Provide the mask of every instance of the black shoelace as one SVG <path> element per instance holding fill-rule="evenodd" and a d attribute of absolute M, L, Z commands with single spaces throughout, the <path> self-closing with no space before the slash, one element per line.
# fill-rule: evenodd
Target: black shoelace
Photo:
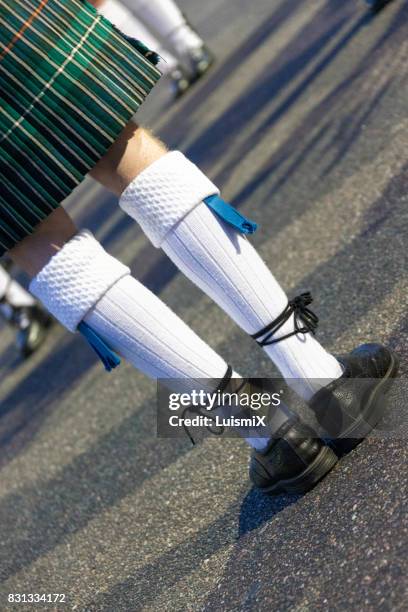
<path fill-rule="evenodd" d="M 298 334 L 312 333 L 314 335 L 318 326 L 319 318 L 307 307 L 314 301 L 310 292 L 306 292 L 289 301 L 287 306 L 283 312 L 273 321 L 257 333 L 253 334 L 252 338 L 256 340 L 260 346 L 265 347 L 281 341 Z M 292 315 L 294 313 L 294 331 L 277 338 L 272 338 Z"/>

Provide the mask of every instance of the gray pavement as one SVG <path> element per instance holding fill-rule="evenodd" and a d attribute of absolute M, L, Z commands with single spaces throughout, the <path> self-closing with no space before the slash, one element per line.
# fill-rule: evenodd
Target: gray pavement
<path fill-rule="evenodd" d="M 208 439 L 193 449 L 187 440 L 158 440 L 155 435 L 155 384 L 125 364 L 108 376 L 81 339 L 55 326 L 46 345 L 27 363 L 18 362 L 9 330 L 0 329 L 0 610 L 46 608 L 7 603 L 7 593 L 66 593 L 66 602 L 53 609 L 109 611 L 164 610 L 407 610 L 407 449 L 402 434 L 367 441 L 342 461 L 318 487 L 304 497 L 264 498 L 250 488 L 247 478 L 248 449 L 242 441 Z M 177 104 L 171 105 L 165 83 L 161 83 L 139 115 L 141 121 L 155 129 L 170 146 L 183 149 L 223 187 L 223 194 L 262 226 L 252 240 L 290 295 L 303 288 L 312 290 L 321 322 L 320 340 L 332 351 L 346 351 L 363 341 L 384 340 L 401 354 L 401 376 L 407 375 L 408 207 L 407 183 L 408 117 L 408 3 L 396 0 L 374 20 L 367 16 L 364 4 L 355 0 L 256 0 L 183 0 L 184 6 L 219 58 L 210 76 Z M 108 249 L 130 265 L 136 276 L 151 288 L 244 374 L 262 376 L 274 374 L 273 366 L 215 305 L 188 282 L 118 209 L 115 200 L 90 181 L 84 182 L 66 205 L 79 223 L 94 230 Z"/>

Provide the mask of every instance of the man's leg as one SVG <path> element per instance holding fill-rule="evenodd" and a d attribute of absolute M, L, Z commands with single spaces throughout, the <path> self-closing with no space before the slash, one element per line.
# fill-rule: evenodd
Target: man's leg
<path fill-rule="evenodd" d="M 325 432 L 340 453 L 357 445 L 378 423 L 386 409 L 386 402 L 380 400 L 398 371 L 399 359 L 391 350 L 379 344 L 362 345 L 338 360 L 324 349 L 312 336 L 318 320 L 308 307 L 311 301 L 310 294 L 303 294 L 289 301 L 276 280 L 246 238 L 239 232 L 250 233 L 254 229 L 252 224 L 219 198 L 219 191 L 199 169 L 178 152 L 166 153 L 162 146 L 160 157 L 131 181 L 120 197 L 120 206 L 138 221 L 155 246 L 162 248 L 187 276 L 209 295 L 248 333 L 253 336 L 279 368 L 290 385 L 309 402 Z M 126 182 L 130 179 L 132 162 L 129 158 Z M 355 379 L 368 381 L 369 393 L 364 383 L 354 385 Z M 346 397 L 353 397 L 352 407 L 347 401 Z M 160 143 L 152 141 L 152 147 L 160 147 Z"/>
<path fill-rule="evenodd" d="M 124 355 L 131 363 L 148 375 L 155 378 L 215 379 L 224 377 L 227 367 L 226 363 L 150 291 L 130 275 L 129 269 L 107 253 L 88 231 L 78 232 L 69 216 L 63 209 L 59 208 L 39 226 L 35 233 L 25 239 L 9 253 L 12 259 L 33 277 L 30 288 L 56 318 L 73 333 L 83 319 L 111 345 L 113 349 Z"/>
<path fill-rule="evenodd" d="M 184 248 L 184 238 L 174 234 L 177 227 L 187 231 L 190 243 L 185 259 L 186 273 L 201 286 L 246 329 L 266 312 L 283 321 L 276 304 L 285 302 L 283 324 L 277 327 L 282 352 L 271 355 L 282 369 L 286 366 L 300 373 L 301 393 L 308 399 L 316 388 L 316 382 L 308 376 L 308 358 L 316 371 L 326 359 L 326 384 L 330 379 L 336 382 L 313 394 L 312 406 L 323 418 L 329 415 L 329 427 L 334 420 L 335 429 L 329 432 L 333 446 L 345 431 L 336 429 L 347 418 L 347 436 L 354 447 L 378 421 L 379 412 L 375 411 L 376 423 L 371 419 L 367 430 L 365 420 L 373 415 L 372 401 L 386 380 L 395 375 L 399 361 L 392 352 L 379 345 L 365 345 L 342 359 L 345 374 L 338 362 L 317 343 L 311 344 L 298 319 L 302 314 L 302 325 L 307 314 L 304 303 L 290 303 L 289 309 L 282 290 L 253 249 L 245 250 L 247 243 L 240 243 L 238 232 L 229 233 L 229 226 L 211 213 L 211 221 L 190 216 L 219 191 L 193 164 L 178 153 L 168 153 L 163 145 L 134 124 L 129 124 L 106 155 L 93 169 L 92 176 L 121 197 L 121 206 L 138 220 L 155 246 L 162 246 L 173 235 Z M 46 238 L 44 248 L 32 258 L 29 251 L 35 250 L 38 235 L 27 239 L 12 254 L 25 269 L 36 275 L 31 286 L 33 293 L 41 298 L 55 316 L 73 332 L 81 322 L 87 323 L 113 347 L 146 373 L 164 378 L 175 377 L 174 351 L 180 359 L 183 367 L 175 366 L 179 379 L 203 379 L 203 361 L 205 378 L 222 379 L 221 366 L 227 365 L 208 347 L 186 336 L 194 332 L 187 329 L 184 335 L 181 322 L 160 305 L 150 302 L 143 287 L 133 279 L 128 279 L 129 271 L 108 255 L 88 232 L 77 234 L 69 240 L 75 230 L 68 221 L 66 243 L 61 249 L 61 236 L 40 228 L 39 234 Z M 296 419 L 292 423 L 285 412 L 286 422 L 277 434 L 278 438 L 254 454 L 251 466 L 251 478 L 258 487 L 268 491 L 306 491 L 330 470 L 337 461 L 333 451 L 316 438 L 316 434 Z M 208 239 L 214 230 L 213 219 L 221 226 L 220 244 L 231 243 L 225 255 L 211 242 L 203 249 L 200 237 L 203 231 Z M 349 384 L 350 378 L 376 378 L 369 400 L 363 389 Z M 165 324 L 162 332 L 171 336 L 170 343 L 156 336 L 157 328 L 164 321 L 170 321 L 170 331 Z M 289 341 L 301 335 L 299 346 L 289 347 Z M 231 224 L 231 207 L 221 216 Z M 356 401 L 351 405 L 343 400 L 351 394 Z M 214 261 L 219 255 L 225 259 L 221 267 Z M 257 285 L 251 283 L 259 274 L 263 281 Z M 27 248 L 29 239 L 34 242 L 34 249 Z M 192 270 L 188 263 L 191 258 L 196 260 Z M 266 337 L 276 335 L 267 328 Z M 133 311 L 140 313 L 135 321 L 132 316 Z M 140 323 L 144 311 L 146 322 Z M 137 300 L 145 300 L 147 305 L 140 304 Z"/>
<path fill-rule="evenodd" d="M 28 237 L 10 252 L 12 259 L 33 277 L 30 288 L 56 318 L 73 333 L 83 320 L 94 331 L 114 350 L 151 378 L 172 379 L 182 391 L 188 392 L 192 384 L 207 385 L 209 391 L 213 391 L 224 377 L 228 367 L 225 361 L 203 341 L 173 312 L 156 296 L 130 275 L 130 271 L 107 253 L 88 231 L 79 232 L 66 212 L 60 207 L 41 224 L 33 235 Z M 259 433 L 262 437 L 258 439 L 256 431 L 246 436 L 250 445 L 256 449 L 267 445 L 266 431 L 263 427 Z M 275 427 L 279 427 L 288 417 L 288 413 L 284 408 L 280 415 L 277 410 Z M 232 373 L 233 378 L 239 378 L 238 374 Z"/>
<path fill-rule="evenodd" d="M 122 193 L 120 202 L 125 211 L 137 220 L 156 246 L 160 246 L 186 275 L 212 298 L 249 334 L 253 334 L 278 317 L 287 305 L 288 301 L 282 289 L 248 240 L 217 218 L 203 202 L 206 197 L 218 192 L 217 188 L 192 164 L 180 153 L 168 153 L 163 145 L 146 132 L 129 125 L 124 135 L 126 146 L 116 143 L 103 162 L 103 167 L 96 167 L 91 174 L 117 193 Z M 308 400 L 321 385 L 318 379 L 324 379 L 324 385 L 341 376 L 343 367 L 311 335 L 293 336 L 282 342 L 265 347 L 266 351 L 288 381 L 295 381 L 297 390 Z M 293 315 L 279 331 L 282 335 L 294 332 L 295 323 Z M 140 164 L 140 159 L 144 159 L 144 171 Z"/>
<path fill-rule="evenodd" d="M 203 341 L 157 297 L 130 275 L 129 269 L 107 253 L 88 231 L 78 232 L 64 209 L 59 209 L 40 225 L 35 233 L 24 240 L 10 252 L 11 257 L 33 277 L 30 289 L 59 321 L 72 332 L 85 324 L 92 335 L 97 334 L 99 349 L 101 341 L 123 356 L 132 364 L 150 377 L 163 379 L 178 392 L 190 392 L 194 389 L 203 389 L 210 393 L 221 388 L 220 383 L 228 385 L 222 391 L 233 392 L 237 390 L 251 392 L 251 386 L 228 367 L 224 360 Z M 238 427 L 239 433 L 246 438 L 256 456 L 262 457 L 266 464 L 251 471 L 255 485 L 272 492 L 286 491 L 301 493 L 313 487 L 338 462 L 335 453 L 307 427 L 300 422 L 284 405 L 274 407 L 269 425 L 256 428 Z M 223 416 L 236 415 L 236 407 L 221 406 Z M 124 180 L 122 175 L 114 183 Z"/>

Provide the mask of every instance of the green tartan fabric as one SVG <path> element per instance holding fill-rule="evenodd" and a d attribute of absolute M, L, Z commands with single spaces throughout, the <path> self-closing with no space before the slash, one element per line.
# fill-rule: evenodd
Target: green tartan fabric
<path fill-rule="evenodd" d="M 26 236 L 66 198 L 107 150 L 136 111 L 161 76 L 153 63 L 154 55 L 136 42 L 130 42 L 84 0 L 0 0 L 0 256 Z"/>

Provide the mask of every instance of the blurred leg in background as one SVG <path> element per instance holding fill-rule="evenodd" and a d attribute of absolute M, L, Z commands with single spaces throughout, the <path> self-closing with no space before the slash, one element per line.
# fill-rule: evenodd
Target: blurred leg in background
<path fill-rule="evenodd" d="M 92 0 L 92 4 L 97 8 L 99 12 L 112 22 L 126 35 L 141 40 L 151 49 L 157 52 L 162 58 L 159 67 L 163 74 L 168 76 L 175 97 L 182 95 L 195 82 L 205 74 L 213 62 L 213 57 L 198 34 L 191 26 L 175 3 L 171 0 L 126 0 L 122 3 L 117 0 Z"/>
<path fill-rule="evenodd" d="M 47 329 L 51 322 L 51 318 L 39 305 L 32 295 L 24 289 L 17 281 L 13 280 L 9 273 L 5 268 L 0 266 L 0 317 L 15 329 L 16 333 L 16 346 L 23 357 L 27 357 L 40 347 L 46 337 Z"/>

